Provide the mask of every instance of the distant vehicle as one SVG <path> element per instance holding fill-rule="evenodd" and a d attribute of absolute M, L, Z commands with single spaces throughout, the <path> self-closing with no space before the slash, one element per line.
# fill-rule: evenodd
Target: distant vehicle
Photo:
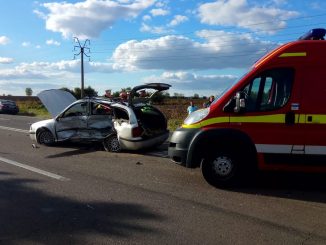
<path fill-rule="evenodd" d="M 150 100 L 155 93 L 169 89 L 170 85 L 161 83 L 151 83 L 134 87 L 130 92 L 129 98 L 126 101 L 102 98 L 86 98 L 76 101 L 74 97 L 68 92 L 61 90 L 48 90 L 41 92 L 38 96 L 48 110 L 54 118 L 37 122 L 31 125 L 30 130 L 30 135 L 31 139 L 36 141 L 40 144 L 48 145 L 52 145 L 57 142 L 66 141 L 77 141 L 81 142 L 92 141 L 102 142 L 105 150 L 112 152 L 118 152 L 122 150 L 139 150 L 159 145 L 166 141 L 169 135 L 167 127 L 167 120 L 161 111 L 149 104 Z M 151 97 L 140 97 L 138 91 L 145 90 L 154 90 Z"/>
<path fill-rule="evenodd" d="M 15 114 L 17 114 L 19 112 L 19 108 L 15 102 L 11 100 L 8 100 L 0 99 L 0 113 Z"/>
<path fill-rule="evenodd" d="M 171 138 L 168 152 L 173 161 L 190 168 L 201 167 L 204 178 L 213 185 L 220 186 L 231 185 L 244 178 L 248 178 L 255 169 L 264 170 L 274 170 L 316 172 L 326 172 L 326 75 L 325 62 L 326 52 L 325 29 L 313 29 L 298 40 L 283 45 L 272 51 L 255 63 L 250 71 L 220 96 L 207 108 L 193 112 L 185 120 L 181 128 L 175 131 Z"/>

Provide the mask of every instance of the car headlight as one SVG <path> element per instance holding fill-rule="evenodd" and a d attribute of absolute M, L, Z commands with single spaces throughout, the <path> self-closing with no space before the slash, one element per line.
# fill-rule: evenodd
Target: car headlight
<path fill-rule="evenodd" d="M 207 108 L 201 109 L 193 112 L 184 120 L 184 124 L 187 125 L 193 124 L 198 122 L 205 118 L 209 113 L 209 107 Z"/>

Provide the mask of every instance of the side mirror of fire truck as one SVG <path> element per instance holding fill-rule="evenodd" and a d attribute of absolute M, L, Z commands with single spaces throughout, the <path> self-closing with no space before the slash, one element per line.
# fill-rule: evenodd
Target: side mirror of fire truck
<path fill-rule="evenodd" d="M 237 92 L 235 98 L 234 96 L 235 102 L 234 112 L 239 113 L 243 112 L 245 109 L 246 105 L 245 101 L 245 97 L 244 93 L 240 92 Z"/>
<path fill-rule="evenodd" d="M 245 93 L 241 92 L 237 92 L 235 96 L 231 99 L 228 102 L 224 107 L 223 110 L 225 112 L 231 112 L 240 113 L 244 111 L 245 109 Z"/>

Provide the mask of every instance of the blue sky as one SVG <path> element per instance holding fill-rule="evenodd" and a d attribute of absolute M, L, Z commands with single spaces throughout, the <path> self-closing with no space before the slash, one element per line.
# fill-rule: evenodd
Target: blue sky
<path fill-rule="evenodd" d="M 80 56 L 74 59 L 74 54 L 78 54 L 78 49 L 74 50 L 74 37 L 78 37 L 82 45 L 86 39 L 90 39 L 89 52 L 90 60 L 85 56 L 85 86 L 91 86 L 101 94 L 107 89 L 117 91 L 123 88 L 150 82 L 163 82 L 172 84 L 170 93 L 194 94 L 205 95 L 218 94 L 249 69 L 254 62 L 267 52 L 281 44 L 296 39 L 311 28 L 326 28 L 326 2 L 321 0 L 302 0 L 298 1 L 276 0 L 213 0 L 209 1 L 181 0 L 177 1 L 167 0 L 77 0 L 63 1 L 2 0 L 0 12 L 0 94 L 24 95 L 26 87 L 31 87 L 34 95 L 45 89 L 67 87 L 72 89 L 80 86 Z"/>

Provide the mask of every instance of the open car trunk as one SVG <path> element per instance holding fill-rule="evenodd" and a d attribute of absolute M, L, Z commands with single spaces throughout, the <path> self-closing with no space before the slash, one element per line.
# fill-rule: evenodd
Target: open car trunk
<path fill-rule="evenodd" d="M 162 134 L 167 132 L 167 121 L 163 113 L 154 107 L 150 105 L 144 105 L 134 108 L 135 113 L 138 120 L 139 125 L 143 128 L 144 132 L 143 137 L 146 138 L 151 138 Z"/>

